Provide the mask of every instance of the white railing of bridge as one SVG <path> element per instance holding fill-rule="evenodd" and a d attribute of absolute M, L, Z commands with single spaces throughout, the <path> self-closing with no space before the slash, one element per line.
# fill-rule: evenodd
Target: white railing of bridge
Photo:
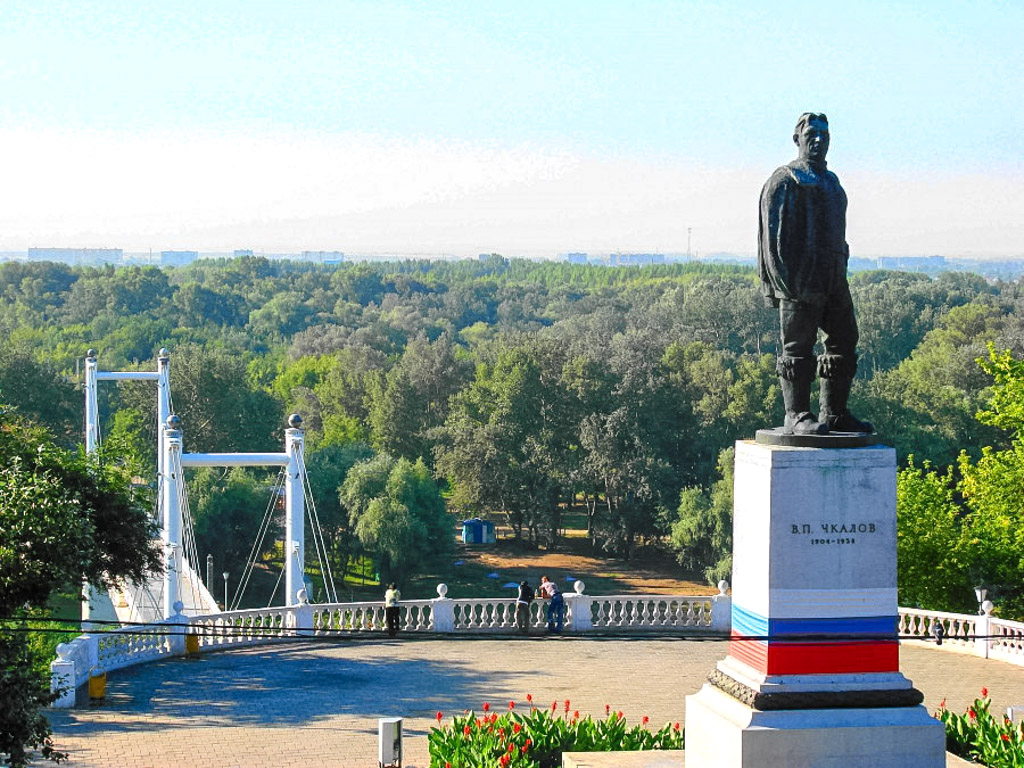
<path fill-rule="evenodd" d="M 379 601 L 328 604 L 301 603 L 287 607 L 242 610 L 190 617 L 179 615 L 160 623 L 84 635 L 58 647 L 58 657 L 51 665 L 53 690 L 62 692 L 54 707 L 74 707 L 77 691 L 93 676 L 160 658 L 302 638 L 356 635 L 385 630 L 385 612 Z M 715 596 L 649 595 L 590 596 L 583 593 L 584 584 L 577 581 L 575 594 L 566 594 L 565 632 L 577 635 L 605 632 L 683 631 L 728 637 L 731 619 L 731 601 L 724 581 Z M 992 617 L 992 603 L 986 603 L 983 614 L 973 615 L 907 608 L 899 608 L 899 636 L 938 649 L 997 659 L 1024 666 L 1024 624 Z M 446 585 L 440 584 L 436 600 L 404 600 L 400 605 L 400 629 L 401 633 L 472 634 L 508 634 L 515 631 L 515 601 L 508 598 L 448 598 Z M 530 625 L 534 630 L 545 628 L 547 603 L 538 600 L 530 605 Z"/>

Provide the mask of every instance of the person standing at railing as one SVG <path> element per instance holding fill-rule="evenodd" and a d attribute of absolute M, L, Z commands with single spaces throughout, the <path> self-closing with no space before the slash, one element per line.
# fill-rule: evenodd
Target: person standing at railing
<path fill-rule="evenodd" d="M 541 582 L 538 589 L 539 595 L 550 600 L 547 608 L 547 627 L 549 633 L 562 633 L 564 617 L 564 599 L 557 585 L 545 576 L 541 576 Z"/>
<path fill-rule="evenodd" d="M 535 597 L 534 591 L 525 579 L 519 583 L 516 605 L 516 610 L 515 621 L 518 632 L 522 634 L 529 634 L 530 606 Z"/>
<path fill-rule="evenodd" d="M 400 614 L 399 602 L 401 598 L 401 594 L 394 583 L 390 583 L 386 591 L 384 600 L 385 604 L 385 614 L 387 630 L 390 637 L 396 637 L 399 627 L 399 612 Z"/>

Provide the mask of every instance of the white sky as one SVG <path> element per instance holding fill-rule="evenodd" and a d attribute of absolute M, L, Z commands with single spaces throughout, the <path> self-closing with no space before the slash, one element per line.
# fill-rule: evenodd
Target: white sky
<path fill-rule="evenodd" d="M 1017 2 L 790 2 L 784 9 L 748 2 L 330 2 L 206 2 L 4 2 L 0 34 L 0 251 L 45 246 L 281 251 L 320 249 L 366 252 L 549 255 L 571 251 L 686 251 L 689 227 L 694 251 L 754 252 L 758 193 L 769 173 L 796 154 L 790 138 L 796 117 L 807 109 L 828 113 L 833 136 L 829 160 L 851 197 L 848 235 L 853 255 L 1024 255 L 1024 4 Z"/>

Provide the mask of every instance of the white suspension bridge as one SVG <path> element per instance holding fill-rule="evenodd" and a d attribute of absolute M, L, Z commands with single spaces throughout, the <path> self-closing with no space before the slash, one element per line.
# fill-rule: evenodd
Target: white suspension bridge
<path fill-rule="evenodd" d="M 285 431 L 284 450 L 279 453 L 185 453 L 181 420 L 174 413 L 170 382 L 170 354 L 162 348 L 157 356 L 157 371 L 99 371 L 96 351 L 88 350 L 84 370 L 85 416 L 85 444 L 87 453 L 94 454 L 100 449 L 101 435 L 98 403 L 98 383 L 105 381 L 151 381 L 156 384 L 157 455 L 157 518 L 160 526 L 165 568 L 162 576 L 106 594 L 87 586 L 81 615 L 86 629 L 99 622 L 115 620 L 126 623 L 150 623 L 177 615 L 194 616 L 218 613 L 221 609 L 212 593 L 212 586 L 202 580 L 184 469 L 202 467 L 280 467 L 265 512 L 231 603 L 223 609 L 238 608 L 249 584 L 263 542 L 271 529 L 277 500 L 283 494 L 285 502 L 283 553 L 284 607 L 306 601 L 305 558 L 305 525 L 307 516 L 328 600 L 338 601 L 327 550 L 308 481 L 304 457 L 304 435 L 299 414 L 291 414 Z M 179 600 L 182 604 L 180 612 L 174 609 Z"/>

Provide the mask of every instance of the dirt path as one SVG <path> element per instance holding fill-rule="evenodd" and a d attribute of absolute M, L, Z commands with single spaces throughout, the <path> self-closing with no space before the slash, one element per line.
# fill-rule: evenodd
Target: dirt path
<path fill-rule="evenodd" d="M 526 578 L 532 583 L 538 582 L 541 574 L 565 584 L 567 575 L 583 580 L 588 594 L 630 593 L 635 594 L 713 594 L 716 590 L 705 582 L 688 578 L 670 556 L 659 553 L 642 553 L 630 561 L 602 557 L 571 551 L 519 551 L 499 541 L 494 547 L 466 547 L 460 556 L 468 562 L 478 562 L 483 568 L 517 578 Z"/>

